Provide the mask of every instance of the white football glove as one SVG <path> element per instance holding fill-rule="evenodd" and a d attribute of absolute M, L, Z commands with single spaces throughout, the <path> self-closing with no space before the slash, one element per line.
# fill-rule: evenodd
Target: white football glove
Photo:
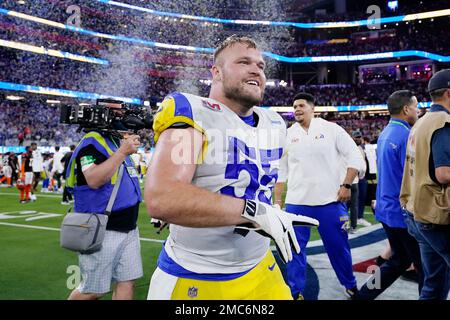
<path fill-rule="evenodd" d="M 319 222 L 315 219 L 303 216 L 288 213 L 280 209 L 279 206 L 272 206 L 261 202 L 250 200 L 246 200 L 244 209 L 242 216 L 252 223 L 239 225 L 236 227 L 235 232 L 244 235 L 250 230 L 255 231 L 274 240 L 280 256 L 285 263 L 292 260 L 292 247 L 298 255 L 300 252 L 300 247 L 297 240 L 293 226 L 318 226 Z"/>

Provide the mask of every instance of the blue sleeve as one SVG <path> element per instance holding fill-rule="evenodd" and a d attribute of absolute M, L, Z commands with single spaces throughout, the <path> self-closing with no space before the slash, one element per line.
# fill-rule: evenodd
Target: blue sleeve
<path fill-rule="evenodd" d="M 435 168 L 445 166 L 450 166 L 450 126 L 446 126 L 446 127 L 436 130 L 432 137 L 432 141 L 431 145 L 433 158 Z"/>
<path fill-rule="evenodd" d="M 401 141 L 398 149 L 399 155 L 400 164 L 403 171 L 404 167 L 406 158 L 407 150 L 407 144 L 409 135 L 406 135 L 402 141 Z"/>

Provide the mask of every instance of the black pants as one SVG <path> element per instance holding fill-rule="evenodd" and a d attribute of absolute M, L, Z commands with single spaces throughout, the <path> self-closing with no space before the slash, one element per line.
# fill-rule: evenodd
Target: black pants
<path fill-rule="evenodd" d="M 421 259 L 419 247 L 417 240 L 411 236 L 406 228 L 392 228 L 383 223 L 382 223 L 391 247 L 392 255 L 390 259 L 380 266 L 379 275 L 380 276 L 379 287 L 372 288 L 376 282 L 372 276 L 361 288 L 356 299 L 367 300 L 373 300 L 385 290 L 403 274 L 410 266 L 413 262 L 418 273 L 419 283 L 418 287 L 419 295 L 423 285 L 423 275 Z M 375 272 L 374 278 L 377 274 Z"/>
<path fill-rule="evenodd" d="M 62 201 L 67 202 L 73 200 L 72 194 L 69 192 L 67 187 L 65 185 L 63 192 L 63 197 Z"/>
<path fill-rule="evenodd" d="M 350 200 L 347 204 L 348 207 L 350 212 L 350 224 L 353 229 L 356 229 L 357 225 L 358 216 L 359 202 L 359 190 L 358 183 L 355 183 L 351 185 L 351 196 Z"/>
<path fill-rule="evenodd" d="M 19 176 L 17 171 L 13 169 L 12 174 L 11 185 L 12 185 L 17 181 Z"/>
<path fill-rule="evenodd" d="M 62 185 L 61 180 L 62 174 L 57 172 L 55 172 L 54 175 L 55 176 L 53 176 L 57 183 L 58 191 L 61 187 L 61 183 Z"/>

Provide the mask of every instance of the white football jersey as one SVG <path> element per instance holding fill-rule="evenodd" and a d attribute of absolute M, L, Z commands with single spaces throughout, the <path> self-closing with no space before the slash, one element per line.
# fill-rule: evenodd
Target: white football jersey
<path fill-rule="evenodd" d="M 254 112 L 259 120 L 256 127 L 249 126 L 234 112 L 223 104 L 215 100 L 184 93 L 173 93 L 164 100 L 154 122 L 155 140 L 166 129 L 178 123 L 185 123 L 202 132 L 206 140 L 203 144 L 202 158 L 196 169 L 192 184 L 219 194 L 246 199 L 254 199 L 271 204 L 272 191 L 278 176 L 278 171 L 286 137 L 286 126 L 284 120 L 275 112 L 262 108 L 255 107 Z M 185 269 L 197 273 L 237 273 L 247 271 L 261 261 L 269 249 L 270 239 L 252 231 L 244 237 L 233 232 L 235 226 L 211 228 L 192 228 L 171 224 L 170 231 L 165 247 L 168 256 Z"/>
<path fill-rule="evenodd" d="M 43 158 L 41 152 L 37 149 L 32 152 L 32 166 L 33 172 L 39 172 L 43 171 Z"/>

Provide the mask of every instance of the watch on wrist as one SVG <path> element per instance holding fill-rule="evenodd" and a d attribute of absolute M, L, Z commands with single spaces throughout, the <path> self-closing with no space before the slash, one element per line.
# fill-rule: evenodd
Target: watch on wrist
<path fill-rule="evenodd" d="M 351 184 L 342 184 L 339 186 L 346 188 L 347 189 L 351 189 Z"/>

